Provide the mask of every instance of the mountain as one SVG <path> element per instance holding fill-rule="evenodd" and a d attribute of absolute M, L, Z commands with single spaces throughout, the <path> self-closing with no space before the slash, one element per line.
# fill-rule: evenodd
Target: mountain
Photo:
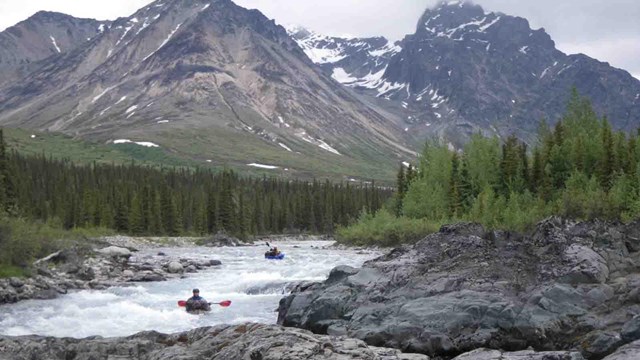
<path fill-rule="evenodd" d="M 28 19 L 17 24 L 0 33 L 0 81 L 14 74 L 18 69 L 24 68 L 28 69 L 29 65 L 57 54 L 71 50 L 97 36 L 109 26 L 110 21 L 98 21 L 91 19 L 79 19 L 68 15 L 52 12 L 40 11 Z"/>
<path fill-rule="evenodd" d="M 193 1 L 166 0 L 153 2 L 129 17 L 116 20 L 94 37 L 69 51 L 52 55 L 20 80 L 0 88 L 0 125 L 60 132 L 95 141 L 114 144 L 131 142 L 158 146 L 167 151 L 201 163 L 245 167 L 249 164 L 283 173 L 288 172 L 311 175 L 390 179 L 397 164 L 415 155 L 405 141 L 397 118 L 345 88 L 318 69 L 288 35 L 285 29 L 255 10 L 247 10 L 228 0 Z"/>
<path fill-rule="evenodd" d="M 513 134 L 533 141 L 540 118 L 555 122 L 563 112 L 572 87 L 591 99 L 599 112 L 607 115 L 615 128 L 633 130 L 640 124 L 640 82 L 625 72 L 583 55 L 567 55 L 559 51 L 544 29 L 532 30 L 526 19 L 485 11 L 481 7 L 464 1 L 445 1 L 423 13 L 414 33 L 397 42 L 380 37 L 357 39 L 324 36 L 301 28 L 283 28 L 256 10 L 246 10 L 229 0 L 155 1 L 128 17 L 109 22 L 78 19 L 56 13 L 40 13 L 0 34 L 0 38 L 15 50 L 0 49 L 0 125 L 61 133 L 111 146 L 135 144 L 161 149 L 168 156 L 207 166 L 228 166 L 244 169 L 260 169 L 271 173 L 351 179 L 393 179 L 398 164 L 414 157 L 426 138 L 437 137 L 460 147 L 474 131 L 503 137 Z"/>
<path fill-rule="evenodd" d="M 445 1 L 423 13 L 418 23 L 415 33 L 406 37 L 396 45 L 401 50 L 379 60 L 375 65 L 357 52 L 345 51 L 336 53 L 332 62 L 319 64 L 338 81 L 367 95 L 387 101 L 386 108 L 405 119 L 407 132 L 422 138 L 436 136 L 460 144 L 476 131 L 503 136 L 514 134 L 528 140 L 534 139 L 539 120 L 544 118 L 553 123 L 562 115 L 573 86 L 583 95 L 591 99 L 599 113 L 606 114 L 617 129 L 634 130 L 640 126 L 640 82 L 627 72 L 583 55 L 567 55 L 556 49 L 554 42 L 544 29 L 533 30 L 526 19 L 493 12 L 485 12 L 482 7 L 465 1 Z M 326 42 L 318 42 L 315 48 L 304 48 L 314 43 L 310 36 L 293 36 L 308 54 L 328 47 Z M 365 42 L 369 39 L 330 39 L 332 44 Z M 316 33 L 312 38 L 321 38 Z"/>
<path fill-rule="evenodd" d="M 290 36 L 295 40 L 309 58 L 330 74 L 338 82 L 352 86 L 367 87 L 375 87 L 385 70 L 392 56 L 400 52 L 402 48 L 383 37 L 363 38 L 344 38 L 324 36 L 295 25 L 287 29 Z"/>

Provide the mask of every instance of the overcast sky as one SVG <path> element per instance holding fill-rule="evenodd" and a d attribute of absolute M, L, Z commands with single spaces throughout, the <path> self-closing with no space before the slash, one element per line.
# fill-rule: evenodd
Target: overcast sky
<path fill-rule="evenodd" d="M 608 62 L 617 67 L 625 69 L 640 79 L 640 0 L 474 0 L 487 10 L 525 17 L 530 21 L 533 28 L 544 27 L 555 41 L 559 49 L 568 53 L 584 53 L 599 60 Z M 258 9 L 281 24 L 298 24 L 319 32 L 332 35 L 372 36 L 381 35 L 394 39 L 400 39 L 406 34 L 413 33 L 419 17 L 426 8 L 435 5 L 439 0 L 323 0 L 319 1 L 297 0 L 235 0 L 241 6 Z M 120 16 L 127 16 L 151 1 L 144 0 L 0 0 L 0 30 L 27 18 L 38 10 L 47 10 L 63 12 L 75 16 L 102 19 L 114 19 Z"/>

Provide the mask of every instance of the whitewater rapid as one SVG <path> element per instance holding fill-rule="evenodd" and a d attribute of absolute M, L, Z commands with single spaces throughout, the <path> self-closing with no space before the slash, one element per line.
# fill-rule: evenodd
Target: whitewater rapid
<path fill-rule="evenodd" d="M 320 281 L 325 279 L 333 267 L 340 265 L 359 267 L 365 261 L 381 255 L 373 251 L 339 250 L 328 247 L 334 242 L 326 241 L 288 241 L 276 244 L 287 255 L 284 260 L 264 260 L 264 252 L 268 249 L 265 244 L 245 247 L 205 248 L 157 248 L 136 253 L 137 260 L 157 256 L 161 251 L 171 258 L 212 259 L 220 260 L 223 265 L 193 274 L 186 274 L 186 278 L 154 283 L 136 283 L 130 286 L 112 288 L 99 291 L 77 291 L 52 300 L 28 300 L 16 304 L 0 306 L 0 335 L 18 336 L 31 334 L 49 336 L 83 338 L 91 336 L 115 337 L 132 335 L 141 331 L 153 330 L 166 333 L 172 333 L 205 326 L 251 322 L 272 324 L 276 322 L 278 302 L 287 292 L 292 283 L 302 281 Z M 187 300 L 193 288 L 199 288 L 203 297 L 212 303 L 231 299 L 232 305 L 226 309 L 215 305 L 211 313 L 203 315 L 190 315 L 176 305 L 178 300 Z"/>

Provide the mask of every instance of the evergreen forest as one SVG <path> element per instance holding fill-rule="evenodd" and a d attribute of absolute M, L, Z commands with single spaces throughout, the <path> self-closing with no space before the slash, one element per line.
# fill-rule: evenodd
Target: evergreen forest
<path fill-rule="evenodd" d="M 478 222 L 490 229 L 499 228 L 520 231 L 530 230 L 534 224 L 551 215 L 558 215 L 579 220 L 600 219 L 631 221 L 640 217 L 640 131 L 630 133 L 613 131 L 606 117 L 599 117 L 588 100 L 573 90 L 565 113 L 552 128 L 542 121 L 537 142 L 531 147 L 513 136 L 503 139 L 476 134 L 462 149 L 457 150 L 436 142 L 427 142 L 415 169 L 401 166 L 397 176 L 397 191 L 393 200 L 377 213 L 362 213 L 359 223 L 338 230 L 339 239 L 347 243 L 392 245 L 418 240 L 428 233 L 436 231 L 442 224 L 464 221 Z"/>
<path fill-rule="evenodd" d="M 18 235 L 16 223 L 18 219 L 24 223 L 23 227 L 37 227 L 45 224 L 49 230 L 95 229 L 136 236 L 200 236 L 222 232 L 245 239 L 253 235 L 294 233 L 331 234 L 336 227 L 349 225 L 362 211 L 375 212 L 392 196 L 392 190 L 379 187 L 372 183 L 345 183 L 335 184 L 328 181 L 301 181 L 265 177 L 259 178 L 242 177 L 230 170 L 215 173 L 209 170 L 180 168 L 161 168 L 131 164 L 124 165 L 106 164 L 78 165 L 66 160 L 55 159 L 44 156 L 29 156 L 7 149 L 0 131 L 0 263 L 22 266 L 25 262 L 52 250 L 33 233 Z"/>

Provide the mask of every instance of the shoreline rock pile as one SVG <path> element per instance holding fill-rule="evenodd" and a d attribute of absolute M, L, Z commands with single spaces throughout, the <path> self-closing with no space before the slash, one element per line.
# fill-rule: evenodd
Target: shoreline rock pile
<path fill-rule="evenodd" d="M 182 276 L 186 273 L 195 273 L 204 269 L 221 265 L 220 260 L 212 260 L 172 259 L 159 252 L 157 256 L 150 256 L 132 261 L 132 240 L 125 240 L 128 247 L 114 246 L 113 245 L 95 249 L 88 247 L 75 247 L 59 251 L 35 262 L 33 268 L 34 276 L 27 278 L 18 278 L 0 279 L 0 305 L 31 299 L 52 299 L 71 290 L 94 289 L 101 290 L 109 287 L 125 285 L 134 282 L 147 282 L 164 281 L 168 279 Z M 122 240 L 119 244 L 126 244 Z"/>

